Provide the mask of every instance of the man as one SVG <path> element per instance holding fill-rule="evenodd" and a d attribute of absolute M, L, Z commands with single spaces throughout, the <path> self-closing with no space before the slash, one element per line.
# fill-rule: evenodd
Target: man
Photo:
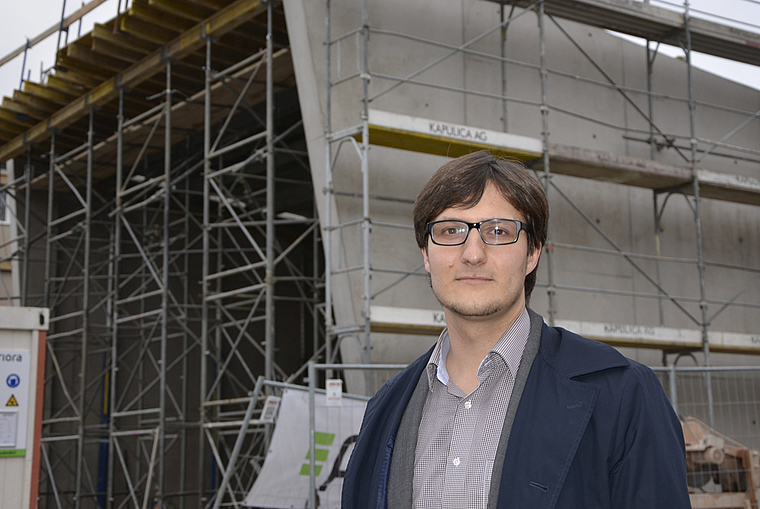
<path fill-rule="evenodd" d="M 681 427 L 656 377 L 648 368 L 627 359 L 610 347 L 544 324 L 542 318 L 527 308 L 548 226 L 548 203 L 540 183 L 521 165 L 496 159 L 486 152 L 477 152 L 446 163 L 431 179 L 418 196 L 414 209 L 415 234 L 434 293 L 443 307 L 448 325 L 433 348 L 385 385 L 368 404 L 363 424 L 344 478 L 343 509 L 390 508 L 480 508 L 677 509 L 690 507 L 686 482 L 685 453 Z"/>

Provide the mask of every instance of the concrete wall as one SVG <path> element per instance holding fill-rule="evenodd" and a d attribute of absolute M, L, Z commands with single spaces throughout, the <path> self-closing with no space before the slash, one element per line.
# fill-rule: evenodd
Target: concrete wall
<path fill-rule="evenodd" d="M 648 111 L 646 95 L 630 90 L 625 98 L 618 90 L 593 84 L 578 77 L 607 82 L 591 61 L 575 48 L 571 37 L 617 85 L 645 90 L 647 81 L 645 49 L 601 30 L 557 19 L 570 38 L 546 18 L 546 59 L 549 70 L 548 93 L 551 141 L 647 159 L 651 148 L 644 141 L 649 124 L 637 110 Z M 324 2 L 286 0 L 285 7 L 316 190 L 324 189 L 326 104 L 325 11 Z M 369 25 L 372 29 L 400 32 L 458 48 L 499 23 L 499 4 L 466 0 L 414 0 L 401 2 L 369 1 Z M 624 251 L 655 255 L 653 192 L 649 190 L 570 177 L 554 176 L 555 185 Z M 496 130 L 504 129 L 501 100 L 406 83 L 375 99 L 370 108 Z M 760 208 L 703 199 L 702 210 L 705 260 L 760 268 Z M 555 284 L 617 291 L 657 293 L 655 288 L 623 258 L 557 248 L 554 262 Z M 760 92 L 694 69 L 694 98 L 720 107 L 699 106 L 696 113 L 696 133 L 699 138 L 719 140 L 748 117 L 725 108 L 754 112 L 760 109 Z M 659 301 L 654 299 L 565 290 L 557 293 L 557 319 L 660 325 Z M 371 194 L 413 200 L 421 187 L 446 158 L 372 146 L 369 157 Z M 452 50 L 375 32 L 369 42 L 370 97 L 395 84 L 381 75 L 407 77 Z M 658 54 L 654 64 L 654 121 L 662 131 L 688 138 L 690 133 L 686 63 Z M 415 81 L 500 95 L 502 79 L 501 63 L 479 54 L 456 53 L 414 77 Z M 662 224 L 662 255 L 696 259 L 696 231 L 692 210 L 683 196 L 673 195 L 667 203 Z M 411 231 L 373 225 L 371 251 L 373 268 L 415 269 L 422 262 Z M 612 250 L 611 246 L 554 190 L 550 191 L 553 241 Z M 517 10 L 507 32 L 507 57 L 531 66 L 538 66 L 540 40 L 536 14 Z M 414 276 L 375 297 L 373 305 L 439 309 L 424 276 Z M 356 78 L 332 87 L 332 131 L 337 131 L 361 122 L 361 82 Z M 409 362 L 436 338 L 372 335 L 372 362 Z M 361 276 L 355 274 L 336 280 L 333 292 L 337 324 L 360 322 L 363 305 Z M 532 103 L 540 102 L 540 77 L 537 69 L 513 64 L 507 66 L 507 96 Z M 694 264 L 662 263 L 663 286 L 675 296 L 699 297 L 698 272 Z M 706 276 L 708 298 L 728 300 L 754 276 L 740 271 L 708 266 Z M 541 138 L 541 117 L 538 105 L 510 102 L 507 108 L 507 132 Z M 346 144 L 338 154 L 333 187 L 339 191 L 361 193 L 360 160 Z M 760 331 L 760 314 L 754 308 L 730 307 L 713 320 L 714 330 L 753 333 Z M 330 20 L 333 39 L 361 27 L 361 1 L 333 0 Z M 757 163 L 744 161 L 742 153 L 719 149 L 733 157 L 708 156 L 698 167 L 755 177 L 760 174 Z M 354 225 L 333 236 L 343 268 L 361 263 L 361 228 Z M 352 35 L 333 48 L 333 81 L 357 72 L 357 37 Z M 370 213 L 373 221 L 411 225 L 411 204 L 372 200 Z M 333 202 L 333 224 L 361 219 L 361 200 L 340 195 Z M 697 328 L 693 320 L 666 300 L 663 304 L 663 326 Z M 733 144 L 760 149 L 760 125 L 755 121 L 729 140 Z M 467 48 L 488 55 L 500 55 L 501 36 L 498 29 Z M 657 161 L 687 164 L 675 150 L 665 148 L 654 153 Z M 545 287 L 536 289 L 531 307 L 545 315 L 548 304 Z M 399 277 L 375 272 L 372 281 L 373 295 Z M 660 364 L 660 352 L 625 352 L 652 364 Z M 353 341 L 344 343 L 343 360 L 348 362 L 360 360 Z M 754 285 L 738 300 L 760 303 L 760 286 Z M 639 266 L 656 278 L 655 262 L 640 261 Z M 328 204 L 319 192 L 317 198 L 323 221 Z M 686 303 L 686 310 L 699 319 L 698 303 Z M 688 156 L 688 139 L 678 138 L 676 142 Z M 545 256 L 538 284 L 547 282 Z M 756 364 L 757 358 L 729 359 Z M 710 305 L 710 314 L 720 306 Z"/>

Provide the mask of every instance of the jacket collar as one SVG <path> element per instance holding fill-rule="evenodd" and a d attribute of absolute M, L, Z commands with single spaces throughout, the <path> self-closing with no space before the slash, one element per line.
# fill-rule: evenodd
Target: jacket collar
<path fill-rule="evenodd" d="M 613 368 L 629 366 L 631 362 L 616 350 L 604 344 L 583 337 L 561 328 L 552 328 L 544 323 L 543 328 L 541 347 L 538 354 L 552 368 L 560 375 L 569 379 Z M 531 322 L 535 319 L 544 320 L 541 316 L 530 310 Z"/>

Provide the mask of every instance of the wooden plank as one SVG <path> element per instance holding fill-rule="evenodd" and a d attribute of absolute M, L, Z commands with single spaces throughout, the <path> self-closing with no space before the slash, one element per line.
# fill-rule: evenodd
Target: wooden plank
<path fill-rule="evenodd" d="M 129 64 L 120 59 L 113 58 L 101 54 L 97 54 L 92 51 L 90 47 L 75 44 L 66 46 L 66 54 L 71 60 L 85 65 L 91 67 L 98 67 L 103 70 L 114 74 L 126 68 Z"/>
<path fill-rule="evenodd" d="M 108 42 L 123 49 L 141 53 L 147 54 L 155 50 L 157 45 L 143 40 L 134 38 L 126 33 L 114 30 L 111 26 L 102 24 L 95 24 L 93 28 L 93 43 L 99 40 Z"/>
<path fill-rule="evenodd" d="M 123 72 L 118 77 L 107 80 L 85 95 L 73 101 L 44 121 L 39 123 L 26 132 L 26 138 L 19 136 L 0 147 L 0 162 L 24 153 L 26 143 L 38 143 L 49 137 L 49 128 L 62 129 L 87 114 L 90 107 L 103 105 L 118 96 L 117 80 L 121 87 L 134 88 L 165 67 L 164 58 L 181 59 L 204 46 L 206 37 L 219 37 L 227 33 L 251 18 L 266 12 L 266 6 L 258 0 L 237 0 L 203 22 L 198 24 L 171 42 L 164 48 L 155 51 Z"/>
<path fill-rule="evenodd" d="M 9 131 L 13 131 L 22 132 L 35 124 L 35 122 L 16 113 L 8 110 L 3 107 L 0 107 L 0 119 Z"/>
<path fill-rule="evenodd" d="M 37 121 L 41 120 L 47 116 L 46 112 L 37 109 L 29 106 L 9 97 L 3 97 L 2 107 L 9 111 L 10 111 L 23 116 L 21 118 L 31 119 L 32 120 Z"/>
<path fill-rule="evenodd" d="M 62 105 L 66 104 L 72 100 L 72 96 L 50 88 L 35 82 L 28 81 L 24 81 L 23 91 L 31 95 L 35 96 L 53 103 Z"/>
<path fill-rule="evenodd" d="M 4 138 L 7 138 L 12 139 L 18 136 L 18 131 L 11 128 L 13 127 L 6 124 L 0 124 L 0 135 L 1 133 Z"/>
<path fill-rule="evenodd" d="M 114 39 L 94 38 L 91 49 L 94 54 L 107 56 L 114 59 L 131 64 L 145 57 L 151 51 L 146 49 L 136 50 L 125 47 L 115 42 Z"/>
<path fill-rule="evenodd" d="M 139 40 L 145 41 L 160 45 L 166 44 L 177 37 L 177 32 L 174 32 L 162 29 L 153 24 L 132 16 L 126 16 L 119 19 L 120 26 L 120 30 Z"/>
<path fill-rule="evenodd" d="M 22 104 L 38 110 L 44 112 L 46 117 L 60 107 L 57 104 L 21 91 L 14 91 L 14 100 Z"/>
<path fill-rule="evenodd" d="M 75 84 L 62 79 L 53 74 L 50 74 L 47 79 L 47 87 L 68 95 L 74 98 L 79 96 L 86 92 L 87 88 L 79 84 Z"/>
<path fill-rule="evenodd" d="M 70 59 L 69 57 L 62 53 L 59 57 L 58 62 L 58 67 L 67 74 L 72 72 L 79 76 L 87 76 L 91 79 L 95 78 L 96 84 L 89 88 L 93 88 L 99 85 L 104 81 L 112 77 L 115 73 L 97 66 Z"/>
<path fill-rule="evenodd" d="M 150 7 L 146 4 L 132 3 L 129 12 L 129 16 L 148 22 L 162 29 L 171 31 L 176 33 L 180 33 L 190 29 L 196 23 L 191 20 L 174 15 L 168 12 Z"/>
<path fill-rule="evenodd" d="M 188 0 L 189 3 L 197 4 L 203 6 L 210 8 L 214 10 L 218 10 L 225 7 L 227 4 L 227 0 Z"/>
<path fill-rule="evenodd" d="M 96 86 L 102 82 L 103 80 L 80 71 L 75 67 L 66 67 L 65 65 L 61 65 L 54 71 L 54 75 L 58 78 L 67 82 L 84 87 L 84 89 L 88 90 Z"/>
<path fill-rule="evenodd" d="M 206 18 L 212 14 L 215 9 L 197 4 L 189 3 L 184 0 L 149 0 L 149 5 L 154 8 L 188 20 L 199 21 Z"/>

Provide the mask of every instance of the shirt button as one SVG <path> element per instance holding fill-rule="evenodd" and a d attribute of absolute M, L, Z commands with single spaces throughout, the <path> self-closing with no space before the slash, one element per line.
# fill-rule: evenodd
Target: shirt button
<path fill-rule="evenodd" d="M 459 466 L 461 462 L 459 457 L 452 459 L 452 462 L 454 466 Z"/>
<path fill-rule="evenodd" d="M 466 409 L 470 409 L 472 405 L 471 401 L 466 401 L 464 404 L 464 408 Z"/>

